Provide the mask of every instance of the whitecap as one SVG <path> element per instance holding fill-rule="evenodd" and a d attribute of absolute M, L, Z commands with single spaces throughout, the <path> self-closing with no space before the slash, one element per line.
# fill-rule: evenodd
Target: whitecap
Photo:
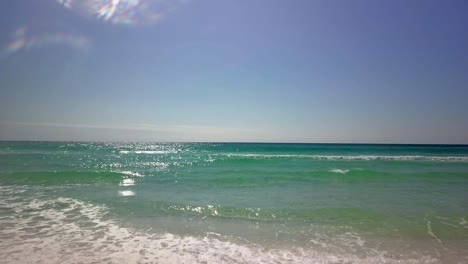
<path fill-rule="evenodd" d="M 345 174 L 349 172 L 351 170 L 347 169 L 343 170 L 344 169 L 331 169 L 330 172 L 342 174 Z"/>
<path fill-rule="evenodd" d="M 135 181 L 132 179 L 129 178 L 122 180 L 119 185 L 122 186 L 131 186 L 135 185 Z"/>
<path fill-rule="evenodd" d="M 177 153 L 174 151 L 169 151 L 153 150 L 145 150 L 143 151 L 136 151 L 133 153 L 138 154 L 166 154 Z"/>
<path fill-rule="evenodd" d="M 120 171 L 122 172 L 118 172 L 120 173 L 127 176 L 140 177 L 144 177 L 143 175 L 137 172 L 127 171 Z"/>
<path fill-rule="evenodd" d="M 174 150 L 138 150 L 134 151 L 122 150 L 118 152 L 121 154 L 146 154 L 150 155 L 159 154 L 173 154 L 178 152 Z"/>
<path fill-rule="evenodd" d="M 220 155 L 226 156 L 230 158 L 234 157 L 247 158 L 306 158 L 322 160 L 331 160 L 360 161 L 373 161 L 377 160 L 390 161 L 429 161 L 452 162 L 468 162 L 468 156 L 436 156 L 414 155 L 318 155 L 296 154 L 266 154 L 244 153 L 228 153 Z"/>
<path fill-rule="evenodd" d="M 135 192 L 130 190 L 126 190 L 122 191 L 119 191 L 119 195 L 122 196 L 134 196 L 135 194 Z"/>

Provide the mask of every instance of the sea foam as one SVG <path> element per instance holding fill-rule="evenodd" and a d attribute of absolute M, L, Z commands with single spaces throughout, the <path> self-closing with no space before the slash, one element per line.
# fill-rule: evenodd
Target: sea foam
<path fill-rule="evenodd" d="M 270 249 L 249 242 L 241 243 L 231 241 L 219 234 L 211 232 L 202 237 L 173 235 L 169 233 L 159 234 L 135 230 L 121 226 L 116 222 L 108 218 L 108 207 L 87 203 L 76 199 L 61 197 L 52 199 L 43 197 L 33 199 L 26 197 L 19 197 L 14 187 L 1 187 L 0 208 L 5 212 L 12 211 L 16 213 L 0 215 L 0 221 L 5 228 L 0 228 L 0 257 L 4 263 L 155 263 L 318 263 L 401 263 L 401 259 L 387 258 L 382 251 L 369 256 L 359 256 L 351 254 L 334 254 L 308 248 Z M 435 263 L 436 259 L 422 256 L 417 258 L 404 259 L 404 263 Z"/>
<path fill-rule="evenodd" d="M 330 172 L 342 174 L 345 174 L 349 172 L 350 171 L 349 169 L 345 170 L 341 169 L 331 169 Z"/>
<path fill-rule="evenodd" d="M 329 160 L 336 161 L 340 160 L 357 161 L 375 161 L 379 160 L 388 161 L 420 161 L 461 162 L 468 162 L 468 156 L 435 156 L 413 155 L 347 155 L 318 155 L 296 154 L 266 154 L 244 153 L 228 153 L 221 155 L 231 158 L 259 158 L 257 159 L 266 158 L 305 158 L 321 160 Z"/>

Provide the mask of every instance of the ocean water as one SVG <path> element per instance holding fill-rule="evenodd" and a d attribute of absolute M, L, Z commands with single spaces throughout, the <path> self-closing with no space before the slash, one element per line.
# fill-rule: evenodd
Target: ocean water
<path fill-rule="evenodd" d="M 468 263 L 468 146 L 411 145 L 284 144 L 184 143 L 93 143 L 61 142 L 0 142 L 0 263 Z"/>

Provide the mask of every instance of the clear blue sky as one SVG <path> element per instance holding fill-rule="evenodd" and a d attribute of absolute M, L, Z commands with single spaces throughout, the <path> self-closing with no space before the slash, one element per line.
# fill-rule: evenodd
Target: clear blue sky
<path fill-rule="evenodd" d="M 436 143 L 468 143 L 468 1 L 395 0 L 391 1 L 233 0 L 17 0 L 0 2 L 0 140 L 87 140 L 218 141 Z"/>

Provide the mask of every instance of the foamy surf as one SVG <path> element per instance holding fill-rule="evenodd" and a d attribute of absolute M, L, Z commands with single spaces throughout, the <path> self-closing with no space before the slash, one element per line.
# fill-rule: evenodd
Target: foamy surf
<path fill-rule="evenodd" d="M 74 199 L 62 197 L 51 199 L 23 199 L 14 195 L 15 189 L 6 187 L 1 190 L 10 195 L 0 202 L 1 211 L 14 211 L 15 213 L 8 216 L 2 215 L 0 219 L 2 226 L 0 230 L 0 257 L 3 263 L 401 263 L 400 259 L 394 259 L 384 256 L 384 252 L 377 252 L 373 255 L 367 256 L 360 256 L 348 254 L 338 255 L 316 250 L 295 247 L 287 249 L 270 249 L 248 242 L 242 243 L 231 241 L 219 234 L 211 232 L 201 237 L 175 235 L 170 233 L 160 234 L 139 231 L 120 226 L 117 222 L 107 219 L 107 207 L 95 205 Z M 416 259 L 405 259 L 404 263 L 435 263 L 436 259 L 422 256 Z"/>

